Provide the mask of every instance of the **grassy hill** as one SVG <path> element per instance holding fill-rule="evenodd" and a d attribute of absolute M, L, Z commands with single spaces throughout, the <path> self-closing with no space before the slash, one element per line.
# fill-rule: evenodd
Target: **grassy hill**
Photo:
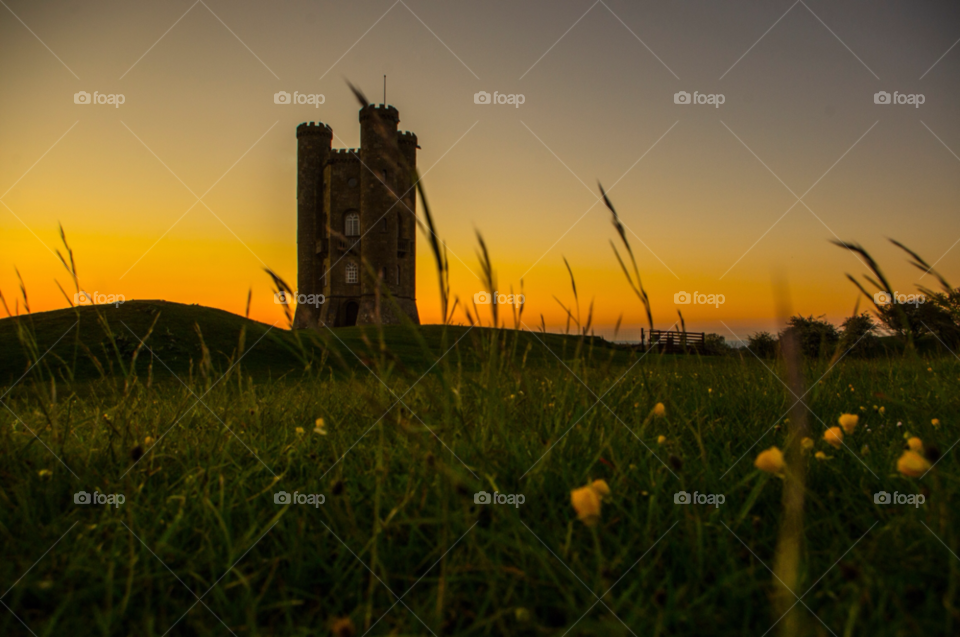
<path fill-rule="evenodd" d="M 387 326 L 380 330 L 373 326 L 291 331 L 284 326 L 261 323 L 219 309 L 155 300 L 141 300 L 114 306 L 86 306 L 0 319 L 0 384 L 11 383 L 21 376 L 36 358 L 50 350 L 44 357 L 46 363 L 81 380 L 122 373 L 128 368 L 138 347 L 136 369 L 141 376 L 151 373 L 155 379 L 171 378 L 170 372 L 183 376 L 199 365 L 207 348 L 212 370 L 226 371 L 242 352 L 241 366 L 245 374 L 273 378 L 305 369 L 308 363 L 328 362 L 335 370 L 361 370 L 374 357 L 385 356 L 412 373 L 425 373 L 447 348 L 466 335 L 463 345 L 476 344 L 473 339 L 491 328 L 474 328 L 474 337 L 465 334 L 470 327 L 430 325 L 417 327 Z M 516 356 L 527 354 L 529 364 L 551 356 L 550 350 L 562 358 L 572 357 L 580 339 L 574 336 L 521 333 L 511 346 Z M 632 354 L 602 339 L 586 339 L 605 355 L 627 360 Z M 477 363 L 471 347 L 460 347 L 453 353 L 460 364 L 472 367 Z M 550 349 L 538 346 L 540 341 Z"/>

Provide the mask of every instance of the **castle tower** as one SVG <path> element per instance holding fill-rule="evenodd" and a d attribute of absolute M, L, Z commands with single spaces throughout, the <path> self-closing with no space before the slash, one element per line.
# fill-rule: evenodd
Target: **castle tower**
<path fill-rule="evenodd" d="M 323 294 L 326 302 L 318 308 L 298 306 L 295 326 L 302 327 L 319 325 L 338 326 L 375 323 L 394 324 L 401 322 L 395 308 L 387 297 L 387 290 L 401 311 L 417 324 L 415 260 L 416 198 L 410 175 L 416 164 L 417 137 L 409 132 L 398 133 L 399 115 L 397 109 L 386 105 L 370 105 L 360 110 L 361 149 L 329 149 L 333 131 L 324 125 L 298 127 L 298 285 L 300 294 Z"/>
<path fill-rule="evenodd" d="M 298 154 L 297 197 L 298 223 L 298 264 L 297 293 L 306 295 L 322 293 L 320 279 L 322 272 L 318 272 L 317 247 L 325 225 L 323 200 L 324 186 L 324 169 L 327 164 L 332 144 L 332 130 L 321 122 L 302 123 L 297 128 Z M 297 306 L 294 326 L 300 328 L 316 324 L 318 308 L 307 306 Z"/>

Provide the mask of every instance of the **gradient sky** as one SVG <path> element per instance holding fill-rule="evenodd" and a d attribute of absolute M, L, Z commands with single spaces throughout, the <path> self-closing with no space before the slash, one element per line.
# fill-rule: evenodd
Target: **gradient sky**
<path fill-rule="evenodd" d="M 415 131 L 420 141 L 419 165 L 440 232 L 449 247 L 454 293 L 467 300 L 480 289 L 474 230 L 482 232 L 494 259 L 501 292 L 524 281 L 527 323 L 563 328 L 564 316 L 553 296 L 572 303 L 564 255 L 576 273 L 583 314 L 594 297 L 597 330 L 606 334 L 622 313 L 628 339 L 645 323 L 608 243 L 616 236 L 595 184 L 603 182 L 628 228 L 659 328 L 676 320 L 675 292 L 723 293 L 723 306 L 681 305 L 689 329 L 733 335 L 776 326 L 772 280 L 787 280 L 794 310 L 840 321 L 855 305 L 856 291 L 843 275 L 867 272 L 859 260 L 828 242 L 836 237 L 860 242 L 874 254 L 899 290 L 912 290 L 919 275 L 885 239 L 895 237 L 922 254 L 956 285 L 960 269 L 960 45 L 960 4 L 953 2 L 625 2 L 621 0 L 536 2 L 387 0 L 372 2 L 31 2 L 6 0 L 0 11 L 0 76 L 5 94 L 0 114 L 0 289 L 10 301 L 18 289 L 14 268 L 23 273 L 34 312 L 66 306 L 53 280 L 69 281 L 51 250 L 59 247 L 58 222 L 65 226 L 86 290 L 207 305 L 243 313 L 248 289 L 253 289 L 252 316 L 271 323 L 281 319 L 264 266 L 296 282 L 296 125 L 318 119 L 334 127 L 334 147 L 359 145 L 358 106 L 344 83 L 347 78 L 380 102 L 383 74 L 388 75 L 387 101 L 400 109 L 401 129 Z M 418 303 L 423 323 L 439 320 L 436 279 L 425 241 L 418 237 Z M 523 106 L 476 105 L 477 91 L 524 94 Z M 324 105 L 275 105 L 274 92 L 323 93 Z M 674 104 L 677 91 L 724 94 L 723 106 Z M 124 94 L 124 105 L 76 105 L 77 91 Z M 922 106 L 874 104 L 877 91 L 925 95 Z"/>

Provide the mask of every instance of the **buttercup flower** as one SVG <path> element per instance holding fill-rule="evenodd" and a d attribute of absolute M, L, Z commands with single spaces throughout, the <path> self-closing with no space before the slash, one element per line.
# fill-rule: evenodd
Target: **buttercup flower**
<path fill-rule="evenodd" d="M 910 450 L 919 453 L 923 453 L 923 445 L 921 439 L 917 437 L 912 437 L 907 440 L 907 444 Z"/>
<path fill-rule="evenodd" d="M 600 517 L 601 498 L 591 484 L 571 491 L 571 503 L 576 512 L 579 519 L 588 526 L 594 526 Z"/>
<path fill-rule="evenodd" d="M 782 452 L 775 445 L 759 454 L 755 460 L 755 466 L 759 469 L 766 472 L 774 474 L 782 474 L 784 467 L 784 461 Z"/>
<path fill-rule="evenodd" d="M 838 421 L 846 434 L 852 434 L 858 424 L 859 416 L 855 414 L 843 414 L 839 417 Z"/>
<path fill-rule="evenodd" d="M 940 426 L 940 422 L 939 419 L 935 418 L 931 420 L 931 424 L 935 427 L 939 427 Z"/>
<path fill-rule="evenodd" d="M 885 413 L 885 407 L 883 406 L 881 406 L 878 411 L 880 415 L 884 415 Z"/>
<path fill-rule="evenodd" d="M 920 477 L 930 469 L 930 463 L 918 453 L 912 450 L 910 451 L 905 451 L 899 459 L 897 463 L 897 468 L 900 473 L 909 477 Z"/>
<path fill-rule="evenodd" d="M 840 427 L 832 427 L 825 432 L 823 438 L 825 441 L 836 448 L 841 447 L 843 443 L 843 432 Z"/>
<path fill-rule="evenodd" d="M 657 443 L 659 444 L 663 444 L 666 440 L 666 437 L 662 435 L 659 435 L 657 439 Z"/>
<path fill-rule="evenodd" d="M 324 420 L 322 417 L 316 419 L 314 433 L 321 435 L 327 435 L 327 431 L 324 426 Z"/>
<path fill-rule="evenodd" d="M 44 478 L 48 478 L 52 475 L 52 471 L 51 471 L 47 469 L 43 469 L 38 472 L 38 476 L 42 479 Z"/>
<path fill-rule="evenodd" d="M 821 451 L 817 451 L 815 454 L 815 458 L 818 460 L 825 460 L 831 458 L 825 454 L 825 453 Z"/>
<path fill-rule="evenodd" d="M 658 402 L 653 409 L 653 414 L 656 416 L 661 417 L 665 415 L 665 407 L 663 403 Z"/>
<path fill-rule="evenodd" d="M 604 499 L 610 495 L 610 489 L 608 485 L 605 480 L 599 479 L 598 480 L 594 480 L 592 484 L 590 485 L 597 493 L 601 499 Z"/>
<path fill-rule="evenodd" d="M 804 437 L 801 441 L 801 446 L 802 450 L 807 451 L 811 449 L 815 445 L 814 440 L 808 437 Z"/>
<path fill-rule="evenodd" d="M 296 427 L 295 429 L 295 433 L 298 435 L 303 435 L 304 433 L 304 429 L 301 427 Z"/>
<path fill-rule="evenodd" d="M 155 439 L 154 438 L 150 436 L 146 436 L 144 440 L 144 445 L 148 447 L 151 446 L 155 443 Z"/>

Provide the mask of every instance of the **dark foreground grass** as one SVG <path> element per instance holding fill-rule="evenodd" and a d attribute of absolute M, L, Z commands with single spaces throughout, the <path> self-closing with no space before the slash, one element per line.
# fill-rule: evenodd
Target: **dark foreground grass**
<path fill-rule="evenodd" d="M 781 480 L 753 469 L 758 451 L 785 444 L 783 417 L 793 403 L 779 378 L 781 364 L 734 357 L 696 359 L 626 353 L 516 332 L 437 327 L 410 338 L 426 365 L 398 365 L 388 349 L 368 348 L 358 369 L 338 368 L 333 353 L 316 359 L 310 370 L 266 381 L 228 368 L 193 351 L 192 374 L 148 384 L 142 357 L 135 374 L 71 384 L 58 359 L 45 359 L 5 396 L 0 433 L 0 635 L 330 635 L 334 621 L 347 618 L 361 635 L 764 635 L 778 619 L 771 609 L 772 567 L 781 513 Z M 960 435 L 960 363 L 954 358 L 861 360 L 845 357 L 829 370 L 827 362 L 808 362 L 804 371 L 815 450 L 809 451 L 798 612 L 804 635 L 958 635 L 957 462 L 951 449 Z M 903 478 L 894 470 L 908 431 L 944 456 L 923 480 Z M 606 479 L 611 491 L 597 526 L 577 521 L 569 492 L 595 479 Z M 860 427 L 838 450 L 819 439 L 844 411 L 861 414 Z M 924 494 L 920 507 L 874 504 L 874 492 Z M 120 507 L 74 504 L 75 492 L 125 495 Z M 726 496 L 720 507 L 674 504 L 678 491 Z M 520 506 L 474 504 L 480 490 L 525 496 Z M 320 506 L 274 503 L 280 491 L 324 495 Z M 650 414 L 657 401 L 667 406 L 664 418 Z"/>

